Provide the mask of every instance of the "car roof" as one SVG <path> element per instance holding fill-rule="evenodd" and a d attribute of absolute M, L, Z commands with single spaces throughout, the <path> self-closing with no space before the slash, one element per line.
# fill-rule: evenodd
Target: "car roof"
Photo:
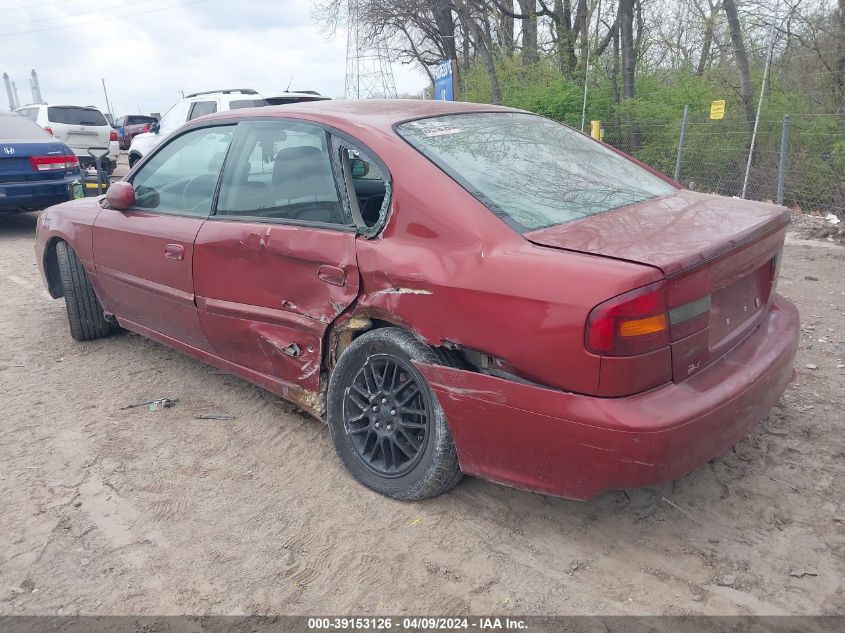
<path fill-rule="evenodd" d="M 18 109 L 41 106 L 51 108 L 73 108 L 90 110 L 94 110 L 98 111 L 102 113 L 102 110 L 96 106 L 92 105 L 82 105 L 64 104 L 60 103 L 56 104 L 52 103 L 40 102 L 38 103 L 33 103 L 22 106 Z"/>
<path fill-rule="evenodd" d="M 389 100 L 322 100 L 257 108 L 249 108 L 212 114 L 197 119 L 206 121 L 217 118 L 239 119 L 260 116 L 276 115 L 281 118 L 294 116 L 331 125 L 344 124 L 367 127 L 384 131 L 390 131 L 395 124 L 408 120 L 455 114 L 483 112 L 523 112 L 517 109 L 486 104 L 429 100 L 393 99 Z"/>

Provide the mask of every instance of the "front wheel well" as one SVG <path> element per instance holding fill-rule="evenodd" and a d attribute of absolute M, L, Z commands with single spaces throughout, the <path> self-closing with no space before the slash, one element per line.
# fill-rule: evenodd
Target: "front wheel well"
<path fill-rule="evenodd" d="M 47 245 L 44 255 L 44 270 L 47 281 L 49 294 L 52 298 L 57 299 L 64 296 L 64 290 L 61 279 L 58 262 L 56 247 L 62 240 L 56 237 Z"/>

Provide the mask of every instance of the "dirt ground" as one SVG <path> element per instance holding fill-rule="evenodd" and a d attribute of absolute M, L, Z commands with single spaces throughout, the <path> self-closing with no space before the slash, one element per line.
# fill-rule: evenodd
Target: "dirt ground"
<path fill-rule="evenodd" d="M 845 612 L 845 419 L 845 246 L 790 234 L 779 289 L 799 305 L 804 325 L 795 381 L 762 426 L 728 454 L 680 480 L 655 489 L 607 493 L 588 503 L 554 499 L 467 478 L 450 494 L 422 503 L 400 503 L 383 498 L 358 485 L 337 461 L 325 427 L 269 393 L 138 336 L 126 333 L 81 345 L 69 337 L 63 301 L 51 301 L 41 284 L 33 256 L 34 214 L 0 218 L 0 543 L 0 614 L 479 614 L 829 614 Z M 124 406 L 163 397 L 180 399 L 174 407 L 158 411 Z M 234 415 L 232 420 L 199 419 L 200 414 Z"/>

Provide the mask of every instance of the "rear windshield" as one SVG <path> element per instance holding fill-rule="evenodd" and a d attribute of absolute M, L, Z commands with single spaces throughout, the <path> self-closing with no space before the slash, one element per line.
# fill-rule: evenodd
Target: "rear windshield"
<path fill-rule="evenodd" d="M 63 106 L 56 106 L 54 107 L 48 107 L 48 121 L 54 123 L 76 125 L 103 126 L 109 125 L 107 121 L 101 112 L 94 108 Z"/>
<path fill-rule="evenodd" d="M 399 134 L 470 192 L 494 213 L 518 231 L 525 232 L 575 220 L 674 192 L 673 186 L 604 146 L 568 127 L 536 115 L 517 113 L 472 113 L 442 116 L 407 122 L 396 127 Z"/>
<path fill-rule="evenodd" d="M 235 100 L 230 102 L 229 106 L 231 110 L 238 109 L 254 107 L 262 107 L 268 104 L 262 99 L 243 99 L 241 100 Z"/>
<path fill-rule="evenodd" d="M 151 116 L 135 115 L 131 115 L 126 117 L 125 125 L 131 125 L 151 123 L 157 120 Z"/>
<path fill-rule="evenodd" d="M 31 140 L 36 141 L 53 140 L 47 132 L 27 118 L 19 114 L 16 113 L 12 114 L 0 114 L 0 141 L 7 140 Z"/>

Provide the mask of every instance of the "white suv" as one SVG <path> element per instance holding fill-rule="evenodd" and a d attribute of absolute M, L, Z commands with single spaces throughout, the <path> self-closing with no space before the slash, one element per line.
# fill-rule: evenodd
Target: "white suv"
<path fill-rule="evenodd" d="M 167 111 L 157 125 L 153 124 L 150 132 L 138 134 L 133 138 L 128 151 L 128 160 L 130 167 L 153 150 L 164 138 L 185 123 L 198 117 L 216 112 L 252 107 L 259 107 L 267 105 L 262 97 L 253 89 L 226 89 L 189 94 L 184 100 L 178 102 Z"/>
<path fill-rule="evenodd" d="M 108 122 L 105 116 L 96 108 L 91 106 L 50 105 L 43 103 L 25 105 L 16 111 L 33 121 L 70 147 L 83 167 L 94 165 L 94 160 L 88 152 L 89 147 L 97 155 L 108 149 L 108 155 L 103 166 L 109 174 L 113 172 L 117 162 L 119 147 L 117 133 Z"/>

